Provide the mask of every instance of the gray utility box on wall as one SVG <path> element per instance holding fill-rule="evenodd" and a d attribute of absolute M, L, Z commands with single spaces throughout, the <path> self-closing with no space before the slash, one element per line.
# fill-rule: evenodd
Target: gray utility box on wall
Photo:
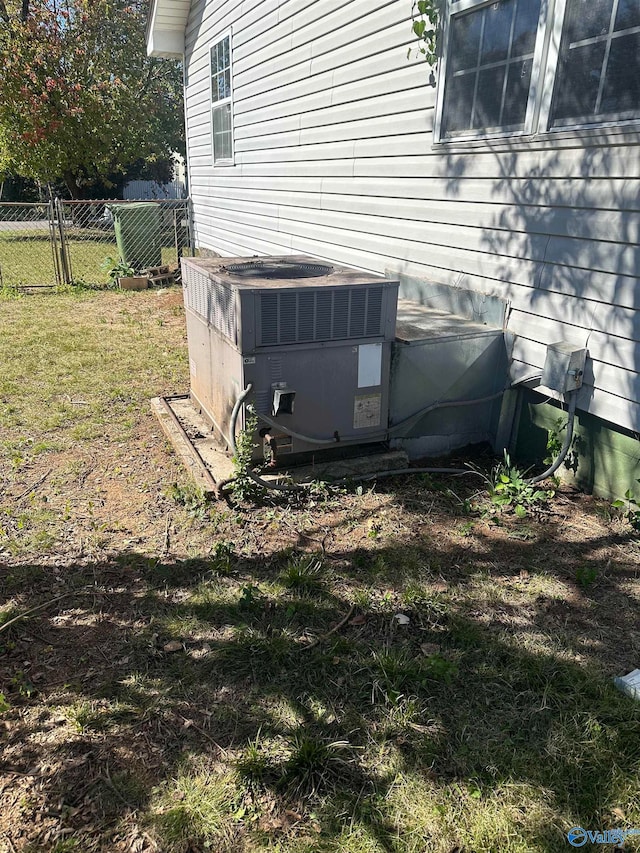
<path fill-rule="evenodd" d="M 233 405 L 249 382 L 253 387 L 248 401 L 253 403 L 257 413 L 302 436 L 359 444 L 384 440 L 388 426 L 390 357 L 395 334 L 398 282 L 317 261 L 308 257 L 181 259 L 190 364 L 191 398 L 223 438 L 228 439 Z M 324 448 L 287 434 L 283 429 L 268 428 L 279 453 L 298 453 Z M 263 456 L 260 447 L 255 458 Z"/>

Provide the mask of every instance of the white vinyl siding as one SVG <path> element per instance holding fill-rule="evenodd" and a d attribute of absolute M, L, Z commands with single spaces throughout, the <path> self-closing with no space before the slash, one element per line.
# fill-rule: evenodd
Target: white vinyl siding
<path fill-rule="evenodd" d="M 430 68 L 406 55 L 412 43 L 410 5 L 404 0 L 262 0 L 250 5 L 228 0 L 194 0 L 187 28 L 186 57 L 189 84 L 186 90 L 190 181 L 197 245 L 225 256 L 301 253 L 381 273 L 388 269 L 510 299 L 508 327 L 515 335 L 513 378 L 528 376 L 543 366 L 546 344 L 564 340 L 587 347 L 591 356 L 578 406 L 623 427 L 640 431 L 640 133 L 634 126 L 617 126 L 465 141 L 433 146 L 437 89 L 429 85 Z M 212 166 L 210 118 L 210 52 L 212 38 L 233 28 L 234 164 L 223 169 Z M 551 116 L 551 86 L 546 111 Z"/>

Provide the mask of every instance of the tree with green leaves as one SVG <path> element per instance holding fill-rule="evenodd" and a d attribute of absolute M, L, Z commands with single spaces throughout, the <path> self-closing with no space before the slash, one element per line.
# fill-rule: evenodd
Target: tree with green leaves
<path fill-rule="evenodd" d="M 147 57 L 145 48 L 146 0 L 0 0 L 0 175 L 10 173 L 46 182 L 64 181 L 72 197 L 86 197 L 93 183 L 124 172 L 134 163 L 166 160 L 172 152 L 184 150 L 184 128 L 181 66 L 177 63 Z"/>

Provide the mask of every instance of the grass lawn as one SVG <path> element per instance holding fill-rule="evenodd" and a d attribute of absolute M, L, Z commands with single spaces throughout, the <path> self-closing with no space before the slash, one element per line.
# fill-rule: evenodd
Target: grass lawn
<path fill-rule="evenodd" d="M 270 497 L 258 505 L 206 504 L 196 493 L 149 410 L 152 395 L 187 392 L 188 370 L 181 292 L 69 293 L 0 300 L 0 850 L 20 853 L 113 851 L 327 853 L 553 853 L 572 849 L 565 834 L 577 824 L 589 830 L 640 827 L 640 705 L 614 689 L 611 678 L 640 666 L 640 545 L 637 534 L 604 503 L 562 489 L 546 507 L 521 519 L 493 507 L 475 482 L 422 476 L 339 493 L 324 489 L 291 503 Z M 40 607 L 9 626 L 12 617 Z M 583 850 L 612 849 L 587 843 Z M 624 849 L 640 849 L 632 837 Z"/>
<path fill-rule="evenodd" d="M 0 269 L 3 287 L 7 289 L 28 285 L 55 284 L 56 280 L 52 247 L 48 229 L 37 230 L 0 232 Z M 68 242 L 73 281 L 93 285 L 105 284 L 109 282 L 108 270 L 101 268 L 107 257 L 118 258 L 118 251 L 112 231 L 102 231 L 98 229 L 68 229 Z M 177 263 L 175 245 L 162 247 L 162 264 Z"/>

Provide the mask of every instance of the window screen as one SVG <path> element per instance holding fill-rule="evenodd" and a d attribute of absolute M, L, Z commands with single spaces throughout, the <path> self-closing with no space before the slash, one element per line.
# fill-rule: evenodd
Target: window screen
<path fill-rule="evenodd" d="M 443 116 L 443 137 L 504 130 L 523 130 L 530 92 L 531 76 L 541 4 L 541 0 L 501 0 L 495 3 L 452 16 L 447 62 Z"/>
<path fill-rule="evenodd" d="M 232 92 L 231 77 L 231 45 L 230 36 L 226 36 L 211 48 L 211 86 L 213 157 L 214 163 L 231 163 L 233 158 Z"/>
<path fill-rule="evenodd" d="M 551 114 L 551 127 L 633 118 L 640 116 L 640 0 L 568 0 L 556 74 Z"/>

